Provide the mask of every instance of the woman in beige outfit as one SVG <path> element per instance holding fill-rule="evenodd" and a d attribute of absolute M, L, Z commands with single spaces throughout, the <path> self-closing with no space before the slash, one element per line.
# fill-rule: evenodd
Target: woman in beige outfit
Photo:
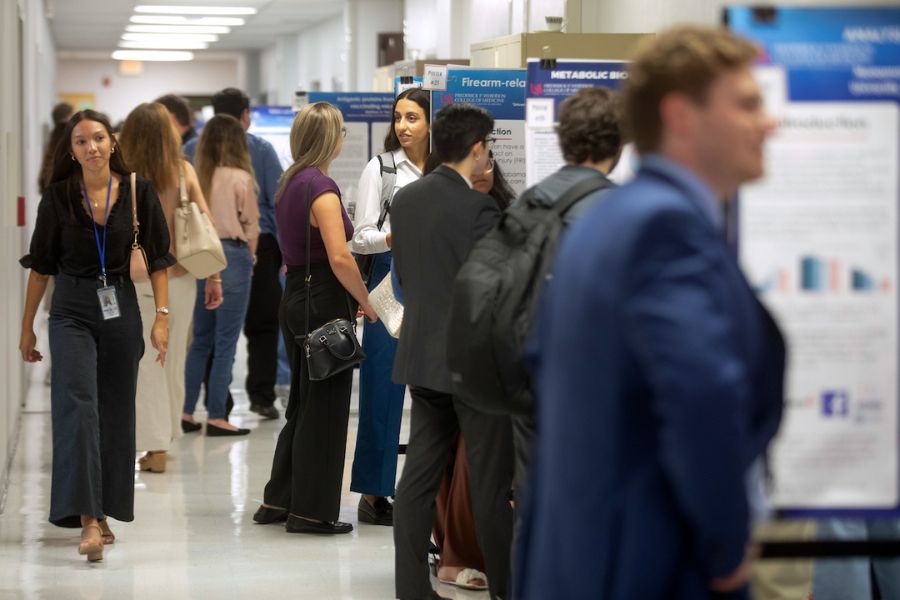
<path fill-rule="evenodd" d="M 177 264 L 169 268 L 169 322 L 170 334 L 168 359 L 162 370 L 150 353 L 145 354 L 139 365 L 136 406 L 136 448 L 147 452 L 140 460 L 141 471 L 164 472 L 170 443 L 182 435 L 180 416 L 184 399 L 184 371 L 196 291 L 196 279 Z M 129 168 L 151 181 L 160 199 L 169 229 L 172 255 L 176 255 L 174 224 L 174 212 L 180 200 L 182 183 L 189 200 L 196 203 L 202 212 L 209 213 L 194 169 L 182 156 L 179 138 L 164 107 L 157 103 L 144 103 L 135 108 L 126 119 L 120 137 L 120 143 Z M 146 339 L 154 319 L 155 307 L 149 283 L 136 283 L 136 288 Z M 222 302 L 221 279 L 217 275 L 206 279 L 207 295 L 213 300 L 206 308 L 215 308 Z"/>

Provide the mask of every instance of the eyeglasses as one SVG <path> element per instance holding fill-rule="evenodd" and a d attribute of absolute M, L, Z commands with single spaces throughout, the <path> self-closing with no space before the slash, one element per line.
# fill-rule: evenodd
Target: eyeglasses
<path fill-rule="evenodd" d="M 341 130 L 341 134 L 342 138 L 346 138 L 348 133 L 346 127 L 342 127 Z"/>
<path fill-rule="evenodd" d="M 497 140 L 493 137 L 489 137 L 484 140 L 484 144 L 487 151 L 491 151 L 494 145 Z"/>

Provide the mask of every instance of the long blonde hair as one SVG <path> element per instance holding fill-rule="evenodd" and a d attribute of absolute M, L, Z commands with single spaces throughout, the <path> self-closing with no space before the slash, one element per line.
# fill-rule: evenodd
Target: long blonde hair
<path fill-rule="evenodd" d="M 290 180 L 301 170 L 308 167 L 320 167 L 329 163 L 332 159 L 342 136 L 343 120 L 340 110 L 326 102 L 317 102 L 306 106 L 295 116 L 290 133 L 290 146 L 294 163 L 282 174 L 276 195 L 276 203 Z"/>
<path fill-rule="evenodd" d="M 210 195 L 210 190 L 213 173 L 217 167 L 231 167 L 241 169 L 251 174 L 256 189 L 255 176 L 246 139 L 246 134 L 240 122 L 232 116 L 225 114 L 217 114 L 205 124 L 198 142 L 194 161 L 201 189 L 207 202 L 211 204 L 214 200 Z"/>
<path fill-rule="evenodd" d="M 180 145 L 180 138 L 172 123 L 168 112 L 163 105 L 156 103 L 142 103 L 130 112 L 125 121 L 118 137 L 119 145 L 130 169 L 149 180 L 159 195 L 178 185 L 182 156 Z"/>

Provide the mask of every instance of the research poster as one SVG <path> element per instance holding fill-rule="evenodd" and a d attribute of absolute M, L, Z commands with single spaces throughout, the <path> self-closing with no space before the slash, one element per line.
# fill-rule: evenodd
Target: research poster
<path fill-rule="evenodd" d="M 391 113 L 394 97 L 392 93 L 354 93 L 332 92 L 311 92 L 308 99 L 312 103 L 322 101 L 329 102 L 341 110 L 347 132 L 341 154 L 332 164 L 329 170 L 329 175 L 339 186 L 346 209 L 352 218 L 355 207 L 355 195 L 360 176 L 365 166 L 372 157 L 383 151 L 383 143 L 391 121 Z"/>
<path fill-rule="evenodd" d="M 558 108 L 563 100 L 585 87 L 605 87 L 616 90 L 627 77 L 627 61 L 564 60 L 544 61 L 529 58 L 527 70 L 526 105 L 526 159 L 527 171 L 526 184 L 529 188 L 558 170 L 564 163 L 555 128 L 558 123 Z M 620 163 L 624 169 L 630 164 L 630 150 Z"/>
<path fill-rule="evenodd" d="M 526 187 L 525 131 L 524 125 L 526 73 L 525 69 L 486 69 L 460 68 L 450 65 L 448 70 L 446 91 L 433 91 L 432 111 L 435 115 L 441 108 L 454 102 L 466 102 L 482 107 L 489 111 L 495 120 L 495 129 L 491 134 L 496 140 L 493 150 L 495 161 L 500 165 L 504 175 L 515 193 L 520 194 Z"/>
<path fill-rule="evenodd" d="M 780 124 L 766 148 L 766 177 L 740 190 L 738 231 L 740 263 L 763 303 L 770 309 L 785 334 L 789 353 L 784 420 L 769 457 L 774 477 L 773 504 L 788 509 L 892 511 L 900 504 L 898 473 L 898 364 L 898 223 L 900 141 L 900 9 L 773 9 L 762 11 L 738 7 L 727 12 L 730 27 L 760 44 L 765 52 L 757 70 L 769 108 Z"/>

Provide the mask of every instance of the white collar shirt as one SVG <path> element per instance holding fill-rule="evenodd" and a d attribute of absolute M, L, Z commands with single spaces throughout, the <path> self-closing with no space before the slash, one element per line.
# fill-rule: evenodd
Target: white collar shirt
<path fill-rule="evenodd" d="M 357 190 L 354 217 L 354 234 L 349 246 L 352 251 L 359 254 L 374 254 L 386 252 L 390 249 L 387 243 L 387 234 L 391 231 L 389 214 L 385 220 L 383 226 L 379 232 L 377 225 L 382 209 L 382 179 L 378 157 L 376 155 L 366 166 L 360 178 Z M 397 171 L 392 197 L 397 190 L 422 177 L 422 172 L 407 156 L 404 150 L 400 148 L 392 153 Z"/>

